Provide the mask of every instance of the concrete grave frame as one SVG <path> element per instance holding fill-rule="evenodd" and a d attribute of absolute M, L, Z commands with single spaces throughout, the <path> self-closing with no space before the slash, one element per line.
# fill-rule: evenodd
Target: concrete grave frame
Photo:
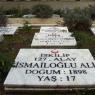
<path fill-rule="evenodd" d="M 55 90 L 72 89 L 77 89 L 75 88 L 82 89 L 88 88 L 90 89 L 94 89 L 95 87 L 95 61 L 90 52 L 88 49 L 21 49 L 18 54 L 15 60 L 15 67 L 12 67 L 4 83 L 5 89 L 7 91 L 30 91 L 37 90 L 35 91 L 43 90 L 41 91 L 48 90 Z M 45 69 L 45 63 L 49 63 L 46 65 L 48 65 L 51 67 L 47 68 L 48 72 L 50 70 L 57 70 L 64 71 L 59 74 L 49 74 L 45 73 L 44 75 L 39 73 L 37 74 L 30 73 L 25 74 L 25 72 L 27 69 L 30 70 L 34 70 L 34 69 L 38 70 Z M 49 77 L 56 76 L 57 80 L 55 82 L 52 80 L 45 80 L 38 81 L 40 80 L 36 77 L 39 76 L 47 76 Z M 32 68 L 26 66 L 25 63 L 28 63 L 28 66 L 31 62 L 32 64 L 36 63 L 40 65 L 42 67 L 38 68 L 35 64 L 35 68 L 31 67 Z M 53 65 L 53 63 L 56 64 L 57 67 L 56 67 L 54 68 L 49 65 L 52 63 Z M 61 64 L 60 66 L 64 65 L 62 68 L 58 66 L 57 66 L 58 62 Z M 81 72 L 77 72 L 77 75 L 75 71 L 74 73 L 73 70 L 79 71 L 77 70 L 83 71 Z M 72 76 L 75 76 L 75 79 L 70 78 L 70 79 L 68 78 Z M 42 64 L 43 61 L 44 67 L 40 64 Z M 61 58 L 64 58 L 61 60 L 57 60 Z M 57 57 L 58 59 L 56 59 Z M 42 59 L 39 59 L 40 58 Z M 47 59 L 44 59 L 45 58 Z M 62 61 L 62 64 L 61 63 Z M 26 67 L 23 67 L 24 66 Z"/>

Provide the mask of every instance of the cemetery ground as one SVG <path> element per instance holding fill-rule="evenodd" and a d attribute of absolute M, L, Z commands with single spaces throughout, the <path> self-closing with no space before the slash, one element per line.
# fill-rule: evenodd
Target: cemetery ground
<path fill-rule="evenodd" d="M 19 52 L 20 48 L 31 48 L 31 43 L 34 36 L 35 32 L 39 32 L 39 29 L 33 29 L 30 31 L 23 31 L 19 29 L 18 29 L 16 33 L 14 34 L 16 35 L 8 36 L 4 36 L 4 41 L 0 43 L 0 57 L 2 57 L 4 61 L 8 60 L 9 64 L 8 62 L 7 65 L 2 68 L 4 71 L 3 75 L 2 75 L 3 77 L 1 78 L 0 76 L 0 95 L 3 95 L 4 92 L 3 87 L 3 83 L 6 77 L 8 71 L 6 69 L 11 62 L 14 62 L 14 58 L 15 59 L 18 52 Z M 91 31 L 79 31 L 75 30 L 77 31 L 73 31 L 73 36 L 76 38 L 77 42 L 77 46 L 73 47 L 76 48 L 80 49 L 84 49 L 86 48 L 90 50 L 94 58 L 95 58 L 95 36 L 93 35 Z M 94 95 L 95 93 L 95 91 L 87 92 L 85 91 L 82 95 L 83 95 L 83 94 L 88 95 Z M 42 93 L 42 95 L 47 94 L 45 95 L 50 94 L 50 95 L 53 94 L 55 95 L 57 93 L 55 92 L 53 93 L 49 92 L 51 93 L 47 92 L 49 93 Z M 81 95 L 77 90 L 73 92 L 75 92 L 76 93 L 75 95 Z M 62 49 L 65 47 L 59 47 L 57 48 L 62 48 Z M 73 95 L 75 94 L 74 93 L 72 94 L 71 92 L 70 95 Z M 9 69 L 11 67 L 10 65 Z M 53 47 L 48 47 L 51 48 Z M 84 93 L 88 93 L 86 94 Z"/>

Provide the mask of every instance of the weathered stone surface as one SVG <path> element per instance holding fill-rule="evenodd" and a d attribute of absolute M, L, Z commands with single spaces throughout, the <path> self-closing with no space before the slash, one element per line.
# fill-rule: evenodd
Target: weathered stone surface
<path fill-rule="evenodd" d="M 48 32 L 49 33 L 54 32 L 58 32 L 56 33 L 61 32 L 68 33 L 69 32 L 67 27 L 57 27 L 53 26 L 55 27 L 41 27 L 40 29 L 40 33 L 44 33 Z"/>
<path fill-rule="evenodd" d="M 57 32 L 59 33 L 36 33 L 33 39 L 31 46 L 75 46 L 77 43 L 74 37 L 71 36 L 71 33 L 65 33 L 59 32 L 61 33 Z"/>
<path fill-rule="evenodd" d="M 46 87 L 50 86 L 53 87 L 57 87 L 57 88 L 61 86 L 61 87 L 65 87 L 72 86 L 72 87 L 81 86 L 79 87 L 85 86 L 87 87 L 95 85 L 95 61 L 90 52 L 88 49 L 21 49 L 18 54 L 15 60 L 15 64 L 14 67 L 12 67 L 4 83 L 5 86 L 12 87 L 14 86 L 19 87 L 40 87 Z"/>
<path fill-rule="evenodd" d="M 5 35 L 14 35 L 18 27 L 12 26 L 8 27 L 0 27 L 0 32 L 4 34 Z"/>

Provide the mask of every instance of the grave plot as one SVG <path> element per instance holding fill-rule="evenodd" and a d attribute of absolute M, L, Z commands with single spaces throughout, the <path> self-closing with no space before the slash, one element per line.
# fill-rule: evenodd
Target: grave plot
<path fill-rule="evenodd" d="M 91 30 L 95 36 L 95 27 L 91 27 Z"/>
<path fill-rule="evenodd" d="M 75 46 L 77 44 L 75 38 L 70 35 L 73 33 L 35 33 L 35 35 L 32 42 L 31 46 L 33 47 L 34 46 Z"/>
<path fill-rule="evenodd" d="M 75 88 L 79 87 L 80 89 L 85 88 L 90 88 L 95 87 L 95 61 L 90 52 L 88 49 L 21 49 L 18 54 L 15 60 L 15 64 L 14 65 L 11 69 L 4 83 L 5 90 L 15 91 L 19 89 L 19 91 L 22 90 L 39 90 L 37 89 L 44 90 L 61 90 L 68 87 Z"/>
<path fill-rule="evenodd" d="M 56 32 L 61 32 L 68 33 L 69 32 L 67 27 L 57 27 L 53 26 L 55 27 L 41 27 L 40 29 L 40 33 L 42 33 L 46 32 L 44 33 L 49 32 L 47 33 Z"/>
<path fill-rule="evenodd" d="M 5 35 L 14 35 L 17 29 L 17 27 L 13 26 L 9 27 L 0 27 L 0 32 L 4 34 Z"/>

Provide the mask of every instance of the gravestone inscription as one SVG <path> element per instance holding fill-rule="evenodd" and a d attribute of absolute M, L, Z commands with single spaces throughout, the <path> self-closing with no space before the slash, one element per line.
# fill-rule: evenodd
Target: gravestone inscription
<path fill-rule="evenodd" d="M 31 46 L 75 46 L 77 44 L 75 38 L 71 36 L 71 33 L 35 33 L 35 35 L 32 42 Z"/>
<path fill-rule="evenodd" d="M 5 86 L 13 87 L 17 86 L 16 87 L 22 86 L 28 87 L 67 87 L 71 86 L 75 87 L 80 86 L 78 87 L 87 86 L 91 86 L 95 85 L 95 61 L 90 52 L 88 49 L 21 49 L 18 54 L 15 60 L 15 62 L 14 67 L 12 67 L 4 83 Z"/>

